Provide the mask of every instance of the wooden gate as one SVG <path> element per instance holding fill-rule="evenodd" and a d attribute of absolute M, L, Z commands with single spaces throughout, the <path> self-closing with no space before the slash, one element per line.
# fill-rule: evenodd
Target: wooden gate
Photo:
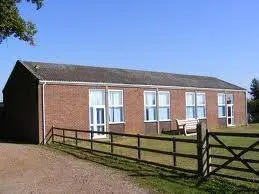
<path fill-rule="evenodd" d="M 209 169 L 206 176 L 216 175 L 221 177 L 246 181 L 259 183 L 259 148 L 256 147 L 259 145 L 259 134 L 251 133 L 235 133 L 213 132 L 207 132 L 208 139 L 208 147 Z M 237 138 L 239 141 L 239 146 L 233 145 L 228 140 L 234 139 L 232 138 Z M 220 149 L 222 151 L 216 151 Z"/>

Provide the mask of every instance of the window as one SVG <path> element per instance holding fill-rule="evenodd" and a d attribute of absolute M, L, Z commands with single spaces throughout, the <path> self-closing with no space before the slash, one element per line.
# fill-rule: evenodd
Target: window
<path fill-rule="evenodd" d="M 202 119 L 206 118 L 206 98 L 205 93 L 197 92 L 198 93 L 192 92 L 186 92 L 186 118 L 189 119 L 195 118 Z M 196 97 L 195 95 L 196 93 Z"/>
<path fill-rule="evenodd" d="M 161 121 L 165 121 L 170 120 L 170 93 L 165 91 L 160 91 L 162 92 L 158 92 L 159 112 L 159 120 Z"/>
<path fill-rule="evenodd" d="M 145 121 L 156 121 L 156 92 L 154 91 L 145 91 L 144 93 L 144 97 L 145 113 Z"/>
<path fill-rule="evenodd" d="M 233 100 L 233 94 L 226 94 L 226 100 L 227 104 L 233 104 L 234 103 Z"/>
<path fill-rule="evenodd" d="M 188 119 L 195 118 L 195 93 L 193 92 L 186 92 L 186 118 Z"/>
<path fill-rule="evenodd" d="M 218 96 L 218 117 L 221 118 L 226 116 L 226 101 L 225 94 L 223 93 L 219 93 Z"/>
<path fill-rule="evenodd" d="M 109 105 L 109 122 L 112 123 L 118 123 L 123 122 L 123 92 L 120 90 L 110 90 L 108 91 L 109 95 L 108 103 Z"/>
<path fill-rule="evenodd" d="M 205 113 L 206 109 L 206 104 L 205 93 L 198 93 L 196 94 L 197 110 L 197 118 L 202 119 L 202 118 L 206 118 L 206 111 Z"/>

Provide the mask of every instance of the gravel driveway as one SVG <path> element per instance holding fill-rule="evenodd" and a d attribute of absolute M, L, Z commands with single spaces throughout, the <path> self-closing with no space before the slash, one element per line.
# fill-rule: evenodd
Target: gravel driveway
<path fill-rule="evenodd" d="M 39 146 L 33 145 L 24 145 L 18 144 L 0 143 L 0 193 L 147 193 L 147 190 L 138 187 L 132 183 L 129 177 L 121 172 L 115 171 L 109 168 L 75 158 L 69 155 L 65 155 L 61 153 L 55 152 Z"/>

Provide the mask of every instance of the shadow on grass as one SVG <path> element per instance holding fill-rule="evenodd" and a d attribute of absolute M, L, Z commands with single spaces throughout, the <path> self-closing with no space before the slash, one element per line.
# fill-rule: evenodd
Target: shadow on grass
<path fill-rule="evenodd" d="M 75 147 L 69 146 L 54 143 L 47 146 L 50 148 L 55 149 L 74 156 L 75 157 L 102 165 L 122 171 L 126 172 L 127 175 L 133 178 L 136 182 L 142 186 L 147 187 L 154 190 L 158 192 L 167 193 L 201 193 L 205 192 L 214 193 L 259 193 L 259 187 L 249 183 L 247 184 L 239 184 L 222 179 L 210 179 L 200 184 L 201 179 L 194 175 L 183 173 L 181 173 L 167 169 L 153 166 L 138 162 L 119 158 L 104 154 L 101 154 L 80 149 L 76 149 Z"/>

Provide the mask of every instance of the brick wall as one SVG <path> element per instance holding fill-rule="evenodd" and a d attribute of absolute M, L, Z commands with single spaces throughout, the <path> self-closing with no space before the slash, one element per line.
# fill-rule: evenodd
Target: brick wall
<path fill-rule="evenodd" d="M 220 126 L 220 122 L 218 118 L 218 101 L 217 97 L 218 93 L 217 91 L 206 91 L 206 117 L 207 127 L 210 128 L 215 128 Z"/>
<path fill-rule="evenodd" d="M 157 122 L 145 122 L 144 125 L 144 134 L 157 134 L 158 132 L 158 126 Z"/>
<path fill-rule="evenodd" d="M 142 88 L 125 88 L 124 91 L 124 107 L 125 129 L 125 133 L 144 133 L 144 97 L 143 99 L 144 89 Z"/>
<path fill-rule="evenodd" d="M 125 131 L 125 124 L 123 123 L 121 124 L 110 124 L 109 127 L 109 131 L 121 133 L 124 133 Z"/>
<path fill-rule="evenodd" d="M 246 96 L 244 92 L 235 92 L 234 95 L 234 121 L 235 125 L 239 126 L 240 125 L 245 125 L 247 121 L 246 114 L 245 115 L 246 111 L 246 104 L 244 103 L 246 100 Z"/>
<path fill-rule="evenodd" d="M 60 127 L 87 130 L 89 129 L 89 89 L 93 89 L 92 87 L 64 85 L 45 85 L 46 125 L 47 132 L 52 126 Z M 109 87 L 109 89 L 119 89 L 123 90 L 124 104 L 124 118 L 125 122 L 122 124 L 109 124 L 109 131 L 130 133 L 153 134 L 157 132 L 157 122 L 147 123 L 144 122 L 144 98 L 143 94 L 145 89 L 141 88 L 119 88 Z M 170 93 L 171 98 L 170 102 L 171 106 L 171 115 L 172 119 L 171 122 L 160 122 L 160 130 L 176 130 L 176 124 L 175 119 L 186 119 L 185 106 L 185 92 L 193 90 L 176 89 L 178 90 L 171 90 Z M 205 91 L 206 95 L 206 119 L 208 128 L 216 128 L 226 126 L 225 119 L 218 119 L 217 98 L 218 91 Z M 234 95 L 234 107 L 235 125 L 241 125 L 245 124 L 245 92 L 232 92 Z M 39 88 L 39 99 L 41 96 L 41 88 Z M 39 112 L 39 116 L 41 119 L 41 109 Z M 39 123 L 40 128 L 41 130 L 41 123 Z M 38 106 L 41 106 L 40 101 Z"/>
<path fill-rule="evenodd" d="M 89 130 L 89 92 L 87 87 L 83 86 L 56 85 L 45 85 L 45 112 L 46 134 L 48 133 L 52 126 L 63 128 L 75 129 L 82 130 Z M 42 140 L 42 135 L 41 137 Z M 42 130 L 41 133 L 42 134 Z"/>
<path fill-rule="evenodd" d="M 176 124 L 175 120 L 178 119 L 184 119 L 186 118 L 185 101 L 185 94 L 186 90 L 182 90 L 178 89 L 179 90 L 171 90 L 170 94 L 171 100 L 171 114 L 172 120 L 171 125 L 171 129 L 174 130 L 176 129 Z"/>
<path fill-rule="evenodd" d="M 160 132 L 166 131 L 170 131 L 171 129 L 171 121 L 160 121 L 159 124 Z"/>

